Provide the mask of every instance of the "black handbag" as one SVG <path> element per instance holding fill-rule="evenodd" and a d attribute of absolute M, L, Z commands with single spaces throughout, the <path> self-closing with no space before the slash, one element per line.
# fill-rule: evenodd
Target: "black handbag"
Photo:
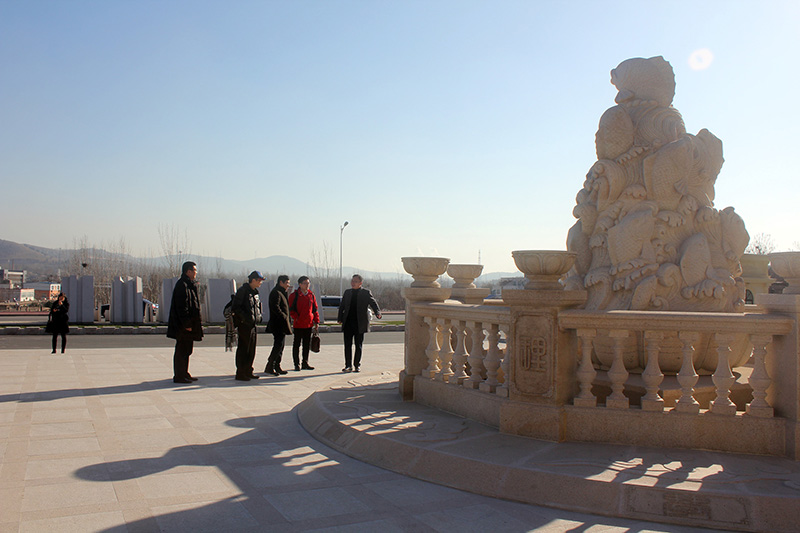
<path fill-rule="evenodd" d="M 321 346 L 321 340 L 319 335 L 315 330 L 312 334 L 310 345 L 310 350 L 315 353 L 319 353 Z"/>

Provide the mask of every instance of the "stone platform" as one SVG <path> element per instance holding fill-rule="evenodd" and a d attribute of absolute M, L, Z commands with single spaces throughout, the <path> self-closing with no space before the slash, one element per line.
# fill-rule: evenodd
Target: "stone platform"
<path fill-rule="evenodd" d="M 200 380 L 192 385 L 172 384 L 172 347 L 147 346 L 148 335 L 93 336 L 70 340 L 65 355 L 50 355 L 49 340 L 42 336 L 9 337 L 0 342 L 0 533 L 59 531 L 157 532 L 161 531 L 224 532 L 413 532 L 490 531 L 494 533 L 548 532 L 686 532 L 693 528 L 586 514 L 492 498 L 429 483 L 358 461 L 312 438 L 298 422 L 296 407 L 316 391 L 337 391 L 352 387 L 358 396 L 363 384 L 394 380 L 403 365 L 403 345 L 396 343 L 380 344 L 382 333 L 367 334 L 361 374 L 342 374 L 342 347 L 325 338 L 321 352 L 311 357 L 316 369 L 248 382 L 233 381 L 234 355 L 207 340 L 196 344 L 189 371 Z M 269 351 L 265 335 L 257 350 L 256 369 L 262 371 Z M 482 483 L 480 471 L 472 479 Z"/>
<path fill-rule="evenodd" d="M 497 429 L 399 398 L 395 376 L 383 375 L 383 381 L 373 378 L 315 393 L 298 406 L 299 419 L 305 428 L 320 441 L 359 460 L 419 479 L 483 495 L 566 510 L 724 530 L 786 532 L 800 530 L 800 462 L 778 458 L 697 451 L 575 443 L 553 443 L 498 433 Z"/>

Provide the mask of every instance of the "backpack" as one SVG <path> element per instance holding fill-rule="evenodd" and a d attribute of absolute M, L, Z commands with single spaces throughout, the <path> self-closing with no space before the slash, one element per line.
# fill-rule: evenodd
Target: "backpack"
<path fill-rule="evenodd" d="M 224 306 L 223 311 L 223 315 L 226 320 L 230 319 L 232 318 L 234 314 L 232 305 L 233 305 L 235 294 L 232 294 L 231 297 L 230 301 Z"/>
<path fill-rule="evenodd" d="M 295 297 L 290 307 L 290 311 L 297 313 L 297 303 L 298 299 L 299 289 L 295 291 L 290 296 L 294 295 Z M 316 299 L 315 296 L 312 300 L 312 313 L 316 313 L 317 311 Z M 308 292 L 313 295 L 311 291 Z"/>

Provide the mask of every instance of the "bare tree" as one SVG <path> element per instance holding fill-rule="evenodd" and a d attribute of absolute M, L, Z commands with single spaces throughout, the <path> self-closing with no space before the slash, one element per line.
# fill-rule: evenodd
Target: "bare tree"
<path fill-rule="evenodd" d="M 311 276 L 320 288 L 322 294 L 331 295 L 338 294 L 339 290 L 338 268 L 333 251 L 329 243 L 323 241 L 321 247 L 312 247 L 310 254 L 310 261 L 309 266 L 311 270 Z"/>
<path fill-rule="evenodd" d="M 759 255 L 766 255 L 773 252 L 775 249 L 775 244 L 772 236 L 766 233 L 759 233 L 752 237 L 748 246 L 745 251 L 745 253 Z"/>
<path fill-rule="evenodd" d="M 170 272 L 176 272 L 184 262 L 186 257 L 190 254 L 191 245 L 188 236 L 188 230 L 171 224 L 167 224 L 163 225 L 159 224 L 158 231 L 162 252 L 163 252 Z"/>

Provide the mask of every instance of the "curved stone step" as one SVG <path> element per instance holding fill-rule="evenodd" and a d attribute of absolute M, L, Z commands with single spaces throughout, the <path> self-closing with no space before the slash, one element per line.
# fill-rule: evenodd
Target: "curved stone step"
<path fill-rule="evenodd" d="M 499 433 L 496 429 L 429 407 L 400 400 L 395 376 L 385 372 L 382 376 L 358 376 L 342 386 L 314 393 L 296 407 L 300 423 L 318 440 L 356 459 L 419 479 L 483 495 L 593 514 L 737 531 L 797 531 L 800 526 L 800 463 L 786 459 L 691 450 L 680 450 L 583 443 L 553 443 Z"/>

